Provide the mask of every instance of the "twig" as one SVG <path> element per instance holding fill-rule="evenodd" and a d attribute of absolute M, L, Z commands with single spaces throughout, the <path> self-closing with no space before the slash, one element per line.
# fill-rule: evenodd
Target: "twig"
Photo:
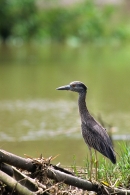
<path fill-rule="evenodd" d="M 37 191 L 39 187 L 43 189 L 46 189 L 46 186 L 40 183 L 34 179 L 31 178 L 22 173 L 14 167 L 13 168 L 14 172 L 14 176 L 17 181 L 21 184 L 26 187 L 30 190 L 33 191 Z"/>
<path fill-rule="evenodd" d="M 32 185 L 34 187 L 29 186 L 31 187 L 29 189 L 33 191 L 34 189 L 34 191 L 39 189 L 37 188 L 39 187 L 43 189 L 46 189 L 46 186 L 40 183 L 36 180 L 29 177 L 22 173 L 14 167 L 13 167 L 15 179 L 21 183 L 22 180 L 26 180 L 26 186 L 28 181 L 29 185 Z"/>

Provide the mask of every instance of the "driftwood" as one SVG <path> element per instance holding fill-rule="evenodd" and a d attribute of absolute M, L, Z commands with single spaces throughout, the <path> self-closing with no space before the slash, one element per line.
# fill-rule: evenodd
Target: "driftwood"
<path fill-rule="evenodd" d="M 20 157 L 10 153 L 3 150 L 0 150 L 0 163 L 4 164 L 8 167 L 9 171 L 2 169 L 1 168 L 0 175 L 0 180 L 5 184 L 20 194 L 28 195 L 29 194 L 45 194 L 44 192 L 48 190 L 44 184 L 44 180 L 45 178 L 49 178 L 54 180 L 59 183 L 64 183 L 73 186 L 77 187 L 77 188 L 89 191 L 93 191 L 97 193 L 98 194 L 109 194 L 130 195 L 130 190 L 126 190 L 114 188 L 107 187 L 97 183 L 93 183 L 75 176 L 70 172 L 64 169 L 51 164 L 50 162 L 51 158 L 45 159 L 42 157 L 37 159 L 25 158 Z M 19 170 L 23 170 L 28 172 L 24 173 Z M 15 167 L 10 167 L 13 166 Z"/>

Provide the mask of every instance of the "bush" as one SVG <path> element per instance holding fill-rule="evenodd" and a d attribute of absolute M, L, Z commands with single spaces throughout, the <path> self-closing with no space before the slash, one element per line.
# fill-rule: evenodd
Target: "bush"
<path fill-rule="evenodd" d="M 1 38 L 5 41 L 8 37 L 12 36 L 15 37 L 20 36 L 18 37 L 28 38 L 26 39 L 33 37 L 34 34 L 37 33 L 37 29 L 39 28 L 38 23 L 38 18 L 37 7 L 34 0 L 19 0 L 21 1 L 13 0 L 1 0 L 0 3 L 0 34 Z"/>
<path fill-rule="evenodd" d="M 36 0 L 0 0 L 0 19 L 1 17 L 0 26 L 0 34 L 1 38 L 5 41 L 8 37 L 15 37 L 13 38 L 19 37 L 24 40 L 35 39 L 47 39 L 59 41 L 64 41 L 71 38 L 74 38 L 83 42 L 94 41 L 98 39 L 113 38 L 123 39 L 129 37 L 129 29 L 127 33 L 120 27 L 119 23 L 117 27 L 113 25 L 112 17 L 115 9 L 111 6 L 99 7 L 94 4 L 92 0 L 85 0 L 83 3 L 67 8 L 55 6 L 51 6 L 48 8 L 44 8 L 46 7 L 41 8 L 36 4 Z M 128 29 L 130 28 L 125 27 L 124 29 Z"/>

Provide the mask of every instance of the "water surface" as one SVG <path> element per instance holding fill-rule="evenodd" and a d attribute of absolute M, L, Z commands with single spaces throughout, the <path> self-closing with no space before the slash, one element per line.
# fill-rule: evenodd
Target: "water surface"
<path fill-rule="evenodd" d="M 58 160 L 65 164 L 71 164 L 74 155 L 77 156 L 77 161 L 82 164 L 88 152 L 87 148 L 81 136 L 80 129 L 80 120 L 77 105 L 78 94 L 65 91 L 56 91 L 57 87 L 67 84 L 74 80 L 79 80 L 85 83 L 88 87 L 87 100 L 87 104 L 90 111 L 98 120 L 102 121 L 109 130 L 111 129 L 113 137 L 118 140 L 120 139 L 119 135 L 128 135 L 125 137 L 129 138 L 130 120 L 130 106 L 129 102 L 130 96 L 129 83 L 130 63 L 129 47 L 126 45 L 122 46 L 118 45 L 110 46 L 97 46 L 92 45 L 71 47 L 66 45 L 60 45 L 56 44 L 50 45 L 42 45 L 32 44 L 34 45 L 12 46 L 1 46 L 0 51 L 0 128 L 1 148 L 20 155 L 27 154 L 35 157 L 41 154 L 45 155 L 46 157 L 59 154 Z"/>

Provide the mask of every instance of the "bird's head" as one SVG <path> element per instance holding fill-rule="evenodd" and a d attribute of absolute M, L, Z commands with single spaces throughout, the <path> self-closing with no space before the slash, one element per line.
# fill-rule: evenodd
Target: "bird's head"
<path fill-rule="evenodd" d="M 86 92 L 87 91 L 87 87 L 81 82 L 79 81 L 74 81 L 72 82 L 68 85 L 62 86 L 57 88 L 57 90 L 68 90 L 80 93 L 82 92 Z"/>

